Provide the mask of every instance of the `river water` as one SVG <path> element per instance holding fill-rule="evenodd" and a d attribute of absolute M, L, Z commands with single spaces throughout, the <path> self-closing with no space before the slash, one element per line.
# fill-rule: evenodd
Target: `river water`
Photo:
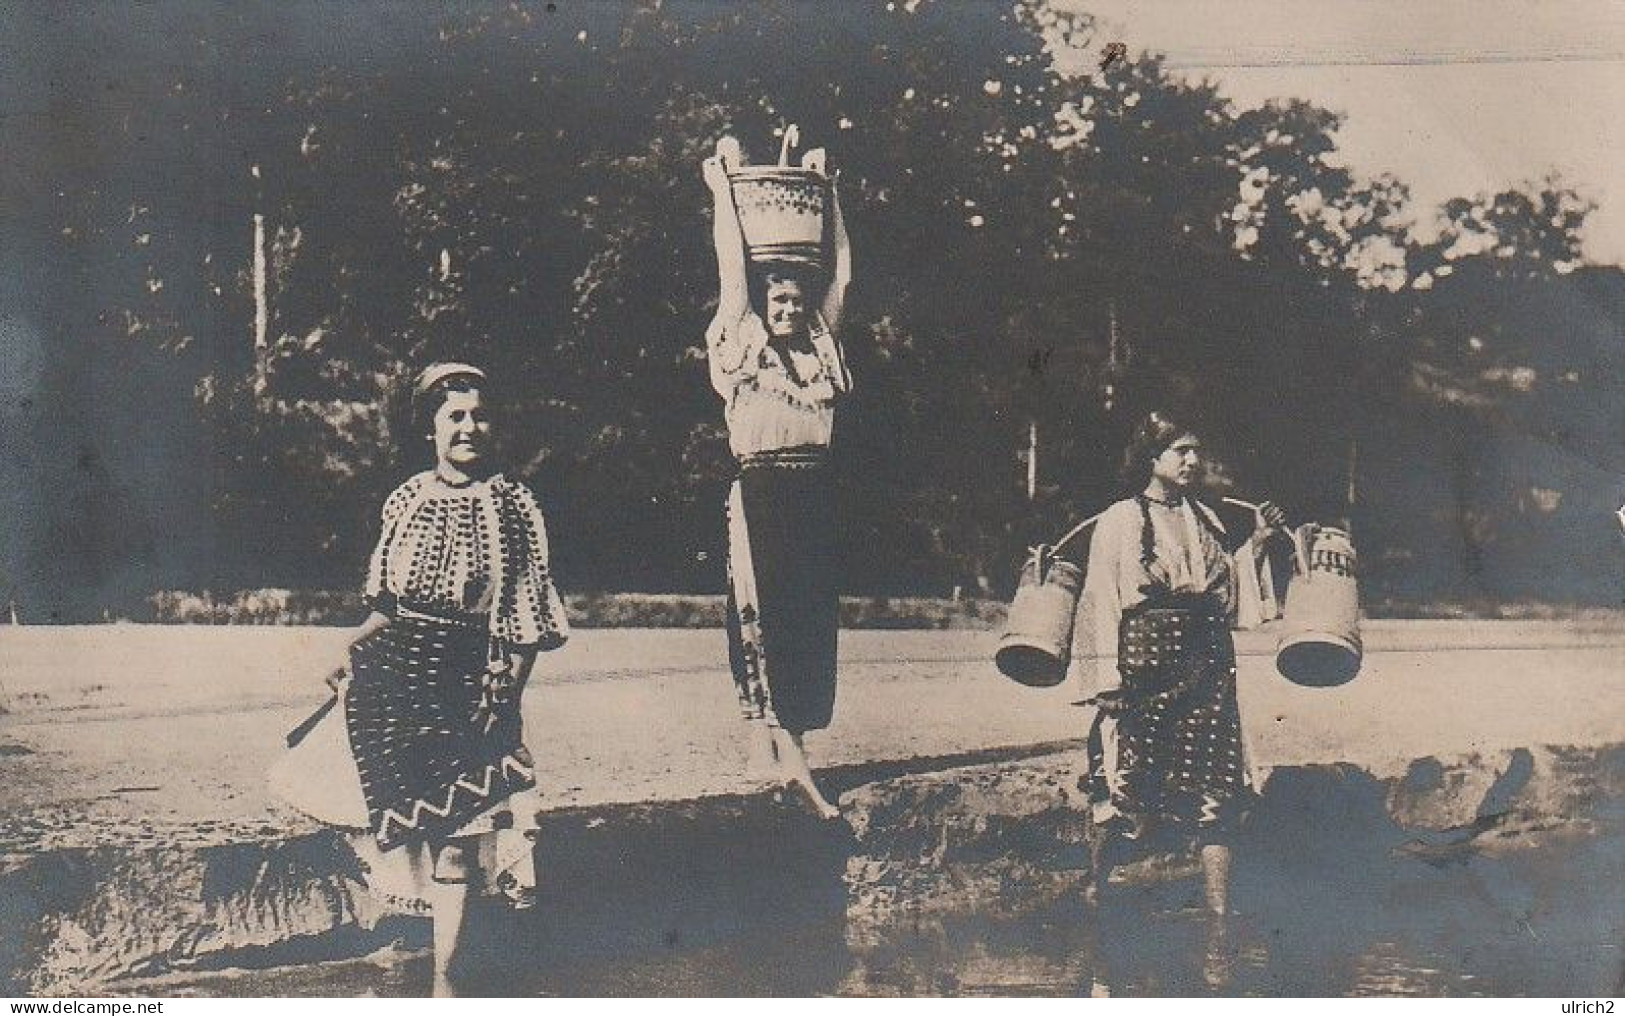
<path fill-rule="evenodd" d="M 1393 843 L 1312 813 L 1259 827 L 1239 849 L 1233 895 L 1239 914 L 1219 922 L 1196 909 L 1200 878 L 1174 875 L 1113 886 L 1095 910 L 1069 897 L 1026 913 L 989 912 L 874 922 L 843 910 L 796 912 L 691 941 L 678 925 L 650 946 L 596 950 L 571 935 L 581 925 L 544 905 L 527 916 L 530 932 L 487 931 L 475 972 L 439 989 L 474 995 L 792 995 L 1293 996 L 1582 996 L 1625 992 L 1625 823 L 1617 806 L 1592 823 L 1512 834 L 1493 831 L 1472 841 L 1444 835 Z M 381 929 L 399 940 L 376 949 L 376 937 L 350 944 L 360 955 L 292 965 L 185 973 L 127 985 L 132 993 L 193 996 L 422 996 L 434 991 L 423 921 Z"/>

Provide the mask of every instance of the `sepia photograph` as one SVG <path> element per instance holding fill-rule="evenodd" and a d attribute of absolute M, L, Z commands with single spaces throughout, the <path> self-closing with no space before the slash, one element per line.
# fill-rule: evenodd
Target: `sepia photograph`
<path fill-rule="evenodd" d="M 0 1 L 0 997 L 23 998 L 1600 998 L 1625 994 L 1625 128 L 1625 7 L 1611 0 L 435 0 Z"/>

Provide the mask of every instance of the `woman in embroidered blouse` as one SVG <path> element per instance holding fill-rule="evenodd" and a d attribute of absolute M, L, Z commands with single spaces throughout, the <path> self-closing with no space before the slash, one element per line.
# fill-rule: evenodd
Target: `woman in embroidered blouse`
<path fill-rule="evenodd" d="M 742 711 L 760 735 L 758 751 L 771 757 L 823 818 L 840 814 L 815 786 L 805 752 L 803 734 L 829 724 L 835 696 L 838 607 L 836 583 L 834 495 L 828 457 L 836 406 L 853 384 L 837 335 L 851 270 L 850 250 L 838 200 L 832 200 L 833 265 L 828 284 L 804 265 L 750 266 L 727 174 L 741 163 L 738 143 L 724 137 L 702 168 L 716 204 L 714 231 L 720 286 L 718 309 L 707 334 L 711 382 L 724 403 L 730 446 L 740 466 L 729 496 L 730 658 Z"/>
<path fill-rule="evenodd" d="M 1110 872 L 1104 861 L 1108 836 L 1140 841 L 1161 824 L 1181 830 L 1200 848 L 1208 906 L 1219 915 L 1227 912 L 1231 835 L 1252 794 L 1243 756 L 1231 627 L 1237 619 L 1239 590 L 1257 585 L 1241 582 L 1240 568 L 1253 568 L 1251 556 L 1232 557 L 1245 541 L 1231 538 L 1214 512 L 1194 497 L 1204 473 L 1198 436 L 1165 413 L 1152 413 L 1139 427 L 1125 457 L 1125 478 L 1138 495 L 1111 505 L 1095 526 L 1078 618 L 1076 658 L 1085 669 L 1116 658 L 1116 673 L 1095 673 L 1097 713 L 1090 733 L 1088 790 L 1096 823 L 1093 882 L 1087 895 L 1093 900 Z M 1260 537 L 1282 525 L 1280 509 L 1266 502 L 1259 511 Z"/>
<path fill-rule="evenodd" d="M 523 906 L 534 886 L 531 840 L 536 804 L 509 800 L 534 788 L 533 762 L 523 742 L 519 700 L 538 651 L 559 647 L 569 634 L 562 603 L 550 576 L 544 517 L 528 488 L 492 470 L 483 372 L 466 364 L 442 363 L 424 370 L 415 387 L 415 409 L 435 450 L 436 466 L 409 479 L 389 496 L 382 511 L 382 530 L 368 569 L 364 595 L 373 610 L 330 682 L 342 686 L 345 723 L 366 806 L 365 834 L 351 837 L 370 891 L 386 906 L 433 915 L 436 973 L 443 976 L 453 963 L 467 899 L 476 889 L 496 889 Z"/>

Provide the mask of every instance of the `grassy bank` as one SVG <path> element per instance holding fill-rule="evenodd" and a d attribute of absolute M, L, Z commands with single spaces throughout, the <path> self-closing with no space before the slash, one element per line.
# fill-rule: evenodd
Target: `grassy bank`
<path fill-rule="evenodd" d="M 165 592 L 154 595 L 135 608 L 110 615 L 110 619 L 144 623 L 284 625 L 311 624 L 352 625 L 363 619 L 366 610 L 357 593 L 268 589 L 219 596 L 208 593 Z M 629 593 L 593 593 L 567 596 L 566 605 L 572 623 L 583 628 L 713 628 L 723 626 L 725 602 L 721 595 Z M 934 597 L 851 597 L 841 599 L 842 627 L 854 629 L 987 629 L 1004 623 L 1008 605 L 1004 601 Z M 1364 604 L 1365 615 L 1374 618 L 1564 620 L 1617 615 L 1618 610 L 1573 604 L 1479 600 L 1421 602 L 1379 598 Z"/>
<path fill-rule="evenodd" d="M 209 593 L 161 592 L 134 609 L 123 613 L 115 619 L 145 623 L 282 625 L 293 624 L 356 624 L 365 616 L 366 609 L 357 593 L 265 589 L 218 597 Z M 566 606 L 572 624 L 585 628 L 712 628 L 724 625 L 725 598 L 719 595 L 626 593 L 594 594 L 566 596 Z M 995 601 L 920 597 L 842 597 L 841 608 L 842 627 L 872 629 L 983 629 L 1003 622 L 1007 605 Z"/>

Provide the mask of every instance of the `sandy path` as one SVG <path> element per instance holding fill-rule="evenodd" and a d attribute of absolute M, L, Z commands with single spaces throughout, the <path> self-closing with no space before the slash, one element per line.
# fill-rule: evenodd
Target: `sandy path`
<path fill-rule="evenodd" d="M 263 778 L 284 733 L 322 699 L 317 676 L 343 647 L 345 633 L 335 629 L 100 626 L 0 628 L 0 764 L 0 831 L 10 848 L 195 837 L 203 841 L 286 828 L 292 817 L 269 801 Z M 1413 758 L 1547 744 L 1625 743 L 1625 623 L 1578 628 L 1557 622 L 1370 622 L 1365 666 L 1358 680 L 1338 690 L 1297 689 L 1273 673 L 1273 635 L 1257 631 L 1240 636 L 1243 709 L 1255 766 L 1354 761 L 1375 772 L 1393 772 Z M 758 788 L 763 774 L 749 773 L 720 631 L 580 630 L 567 649 L 546 657 L 526 698 L 527 731 L 542 775 L 544 807 L 681 798 Z M 843 632 L 841 691 L 833 728 L 808 739 L 818 761 L 825 765 L 938 757 L 1081 738 L 1087 714 L 1070 706 L 1075 688 L 1036 691 L 1007 682 L 990 665 L 993 636 L 985 632 Z"/>

